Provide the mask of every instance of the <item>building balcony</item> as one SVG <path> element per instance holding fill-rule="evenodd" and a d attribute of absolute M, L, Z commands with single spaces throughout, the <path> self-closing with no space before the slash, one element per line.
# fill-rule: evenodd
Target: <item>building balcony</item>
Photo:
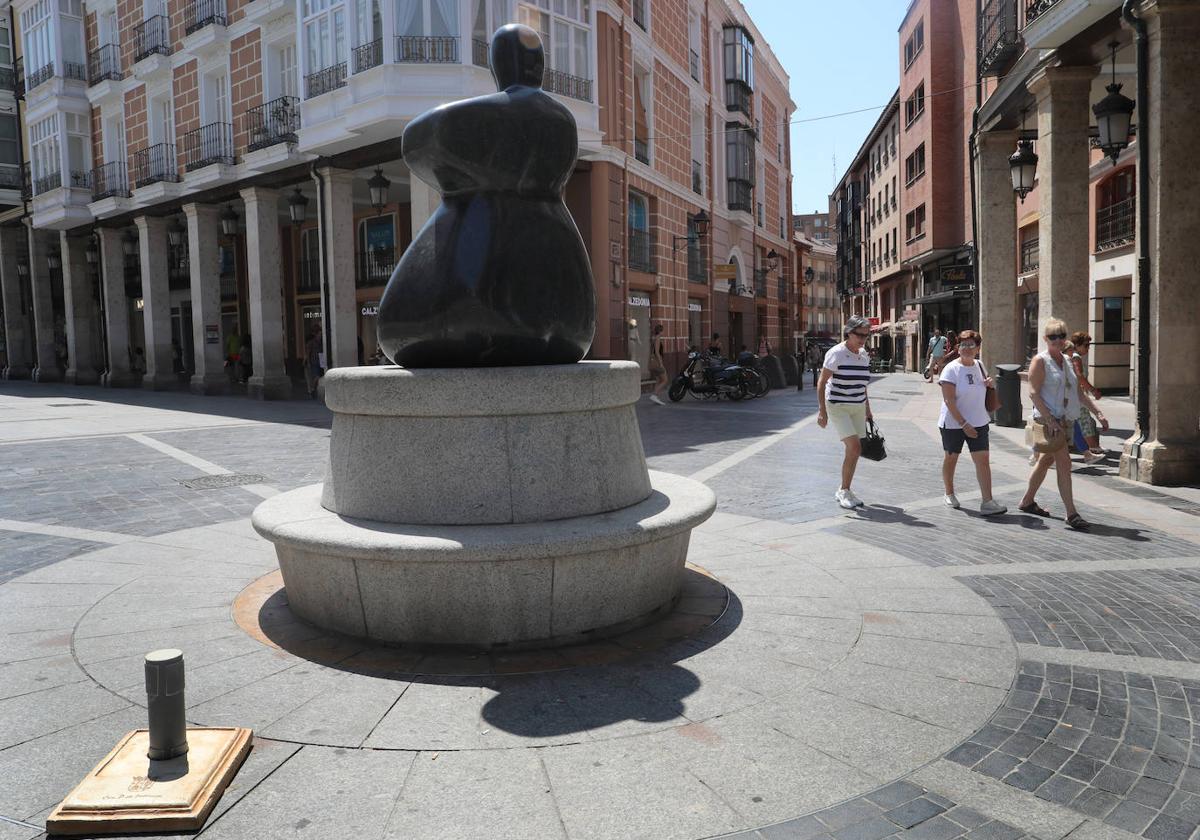
<path fill-rule="evenodd" d="M 1022 52 L 1022 41 L 1017 22 L 1017 0 L 987 0 L 979 13 L 977 40 L 977 67 L 980 74 L 986 76 L 1002 76 Z"/>
<path fill-rule="evenodd" d="M 36 197 L 62 187 L 62 181 L 61 172 L 55 171 L 38 176 L 33 179 L 33 195 Z"/>
<path fill-rule="evenodd" d="M 649 164 L 650 162 L 648 142 L 645 139 L 634 137 L 634 155 L 635 159 L 645 164 Z"/>
<path fill-rule="evenodd" d="M 183 149 L 185 170 L 189 172 L 216 164 L 233 165 L 235 161 L 232 124 L 219 122 L 209 124 L 185 134 L 181 137 L 181 144 Z"/>
<path fill-rule="evenodd" d="M 134 27 L 134 61 L 139 62 L 154 55 L 169 56 L 171 52 L 170 27 L 169 19 L 165 16 L 159 15 L 146 20 Z"/>
<path fill-rule="evenodd" d="M 1023 0 L 1025 4 L 1025 26 L 1022 32 L 1025 45 L 1030 48 L 1045 49 L 1058 48 L 1121 7 L 1121 0 Z"/>
<path fill-rule="evenodd" d="M 225 0 L 189 0 L 184 8 L 185 34 L 190 35 L 209 25 L 226 26 L 227 22 Z"/>
<path fill-rule="evenodd" d="M 372 248 L 368 253 L 360 253 L 356 255 L 356 288 L 368 288 L 382 286 L 386 284 L 390 278 L 396 264 L 395 248 Z"/>
<path fill-rule="evenodd" d="M 1135 236 L 1136 200 L 1133 196 L 1098 210 L 1096 214 L 1096 251 L 1100 252 L 1112 250 L 1133 244 Z"/>
<path fill-rule="evenodd" d="M 652 232 L 631 227 L 628 231 L 628 268 L 632 271 L 637 271 L 649 273 L 656 273 L 655 245 L 655 238 Z"/>
<path fill-rule="evenodd" d="M 353 73 L 360 73 L 381 65 L 383 61 L 383 40 L 380 38 L 353 48 L 352 53 Z"/>
<path fill-rule="evenodd" d="M 472 41 L 472 63 L 476 66 L 486 68 L 490 67 L 489 43 L 474 38 Z"/>
<path fill-rule="evenodd" d="M 157 183 L 177 183 L 181 180 L 178 171 L 175 145 L 170 143 L 161 143 L 136 151 L 133 155 L 133 171 L 132 175 L 135 189 L 146 187 Z"/>
<path fill-rule="evenodd" d="M 89 86 L 94 86 L 104 81 L 120 81 L 123 77 L 119 46 L 115 44 L 107 44 L 91 52 L 88 57 L 88 66 L 87 79 Z"/>
<path fill-rule="evenodd" d="M 45 172 L 32 179 L 30 194 L 32 224 L 37 228 L 56 229 L 61 230 L 92 221 L 92 217 L 87 207 L 90 196 L 90 172 L 68 171 L 64 176 L 62 172 Z"/>
<path fill-rule="evenodd" d="M 725 84 L 725 103 L 728 111 L 739 112 L 753 119 L 753 91 L 739 80 L 727 80 Z"/>
<path fill-rule="evenodd" d="M 128 198 L 130 194 L 125 161 L 116 161 L 104 164 L 94 169 L 91 176 L 92 194 L 93 202 L 111 198 Z"/>
<path fill-rule="evenodd" d="M 544 76 L 543 89 L 548 92 L 553 93 L 587 102 L 592 102 L 592 80 L 576 76 L 556 70 L 546 68 Z"/>
<path fill-rule="evenodd" d="M 310 99 L 316 97 L 345 86 L 346 82 L 347 68 L 346 63 L 343 62 L 320 70 L 305 77 L 305 98 Z"/>
<path fill-rule="evenodd" d="M 458 51 L 458 38 L 453 36 L 423 36 L 397 35 L 395 39 L 395 62 L 400 63 L 455 63 L 459 62 Z"/>
<path fill-rule="evenodd" d="M 243 116 L 243 126 L 247 139 L 247 152 L 257 151 L 282 143 L 296 144 L 300 124 L 299 99 L 285 96 L 247 109 Z"/>
<path fill-rule="evenodd" d="M 748 214 L 753 212 L 754 207 L 753 196 L 754 182 L 733 178 L 727 179 L 728 209 L 738 211 L 742 211 Z"/>
<path fill-rule="evenodd" d="M 26 79 L 26 91 L 32 91 L 55 76 L 55 64 L 51 62 L 30 73 Z"/>

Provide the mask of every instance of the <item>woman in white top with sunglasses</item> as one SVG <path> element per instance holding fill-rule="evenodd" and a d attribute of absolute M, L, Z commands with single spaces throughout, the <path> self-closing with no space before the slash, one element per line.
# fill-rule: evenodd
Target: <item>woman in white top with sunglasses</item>
<path fill-rule="evenodd" d="M 1042 330 L 1048 348 L 1033 358 L 1029 368 L 1029 383 L 1035 418 L 1045 424 L 1048 437 L 1063 436 L 1064 442 L 1078 416 L 1081 403 L 1096 411 L 1090 396 L 1082 392 L 1072 364 L 1063 351 L 1068 335 L 1067 325 L 1060 318 L 1050 318 Z M 1074 504 L 1069 449 L 1064 445 L 1053 452 L 1039 453 L 1024 496 L 1019 506 L 1020 511 L 1048 518 L 1049 512 L 1037 504 L 1035 497 L 1051 466 L 1055 467 L 1059 492 L 1067 512 L 1066 525 L 1077 530 L 1088 530 L 1089 524 L 1079 514 Z"/>

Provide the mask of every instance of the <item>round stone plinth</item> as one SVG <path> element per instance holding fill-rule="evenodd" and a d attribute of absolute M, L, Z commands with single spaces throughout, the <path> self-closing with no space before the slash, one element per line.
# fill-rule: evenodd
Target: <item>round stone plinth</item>
<path fill-rule="evenodd" d="M 532 523 L 439 526 L 390 524 L 339 516 L 322 507 L 320 484 L 268 498 L 254 512 L 253 527 L 275 545 L 291 611 L 313 624 L 345 634 L 391 644 L 533 647 L 561 645 L 605 637 L 662 614 L 679 593 L 691 529 L 707 519 L 715 509 L 715 497 L 705 485 L 675 475 L 651 473 L 652 493 L 643 501 L 609 513 Z"/>
<path fill-rule="evenodd" d="M 524 523 L 605 513 L 645 501 L 651 492 L 634 406 L 640 395 L 640 373 L 637 363 L 597 361 L 567 365 L 488 368 L 414 369 L 391 367 L 337 368 L 325 377 L 325 401 L 334 414 L 330 445 L 330 460 L 320 504 L 334 513 L 378 522 L 465 525 Z"/>

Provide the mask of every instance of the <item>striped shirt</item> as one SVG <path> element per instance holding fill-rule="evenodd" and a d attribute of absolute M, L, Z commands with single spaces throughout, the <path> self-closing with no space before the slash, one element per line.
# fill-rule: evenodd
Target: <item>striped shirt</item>
<path fill-rule="evenodd" d="M 844 342 L 833 347 L 826 353 L 823 367 L 833 373 L 826 386 L 826 398 L 829 403 L 864 403 L 867 398 L 867 386 L 870 380 L 870 361 L 866 350 L 855 353 L 849 350 Z"/>

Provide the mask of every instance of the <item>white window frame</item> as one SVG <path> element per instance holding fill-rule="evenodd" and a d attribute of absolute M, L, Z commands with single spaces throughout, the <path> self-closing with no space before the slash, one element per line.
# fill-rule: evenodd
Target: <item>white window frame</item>
<path fill-rule="evenodd" d="M 30 7 L 22 11 L 20 17 L 23 42 L 23 52 L 26 74 L 32 74 L 56 60 L 56 52 L 54 48 L 55 34 L 51 0 L 37 0 Z"/>
<path fill-rule="evenodd" d="M 461 33 L 462 0 L 391 0 L 395 5 L 395 19 L 394 28 L 396 36 L 433 37 L 458 37 Z M 438 16 L 444 20 L 448 17 L 449 32 L 433 32 L 434 10 L 440 11 Z M 420 6 L 412 20 L 402 27 L 401 22 L 410 15 L 406 12 L 416 6 Z M 449 10 L 441 5 L 453 3 L 452 14 L 447 14 Z M 420 18 L 418 27 L 416 17 Z"/>
<path fill-rule="evenodd" d="M 302 9 L 304 17 L 300 31 L 304 75 L 308 76 L 326 69 L 348 61 L 348 35 L 346 27 L 347 10 L 345 3 L 340 0 L 302 0 Z M 320 66 L 314 66 L 310 49 L 310 32 L 314 27 L 319 29 L 323 25 L 328 28 L 319 36 L 321 49 Z M 341 28 L 340 38 L 338 31 L 339 17 Z"/>
<path fill-rule="evenodd" d="M 584 79 L 594 79 L 595 51 L 590 0 L 537 0 L 519 4 L 516 17 L 518 21 L 538 31 L 542 38 L 548 68 Z M 559 32 L 567 31 L 568 45 L 566 49 L 567 66 L 563 66 L 557 49 Z M 585 53 L 581 58 L 579 53 L 581 42 Z"/>
<path fill-rule="evenodd" d="M 57 173 L 62 173 L 63 167 L 59 115 L 54 113 L 44 119 L 30 125 L 29 130 L 31 177 L 35 180 Z"/>

